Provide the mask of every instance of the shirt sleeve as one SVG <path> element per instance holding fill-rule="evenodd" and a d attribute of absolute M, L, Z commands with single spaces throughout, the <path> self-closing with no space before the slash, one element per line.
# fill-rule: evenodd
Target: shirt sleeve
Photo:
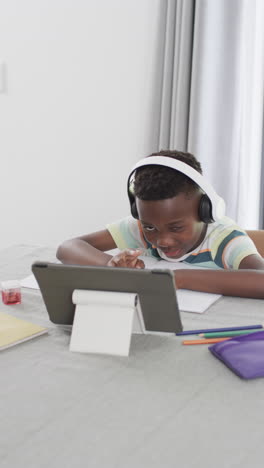
<path fill-rule="evenodd" d="M 255 254 L 259 255 L 254 243 L 247 235 L 244 231 L 233 230 L 222 241 L 219 245 L 217 251 L 215 258 L 215 263 L 221 267 L 227 269 L 232 269 L 237 270 L 242 260 L 246 257 L 250 255 Z"/>
<path fill-rule="evenodd" d="M 106 228 L 110 233 L 114 240 L 117 246 L 121 250 L 127 248 L 141 248 L 146 249 L 146 244 L 144 241 L 142 234 L 140 230 L 138 221 L 131 216 L 126 217 L 110 224 L 107 224 Z"/>

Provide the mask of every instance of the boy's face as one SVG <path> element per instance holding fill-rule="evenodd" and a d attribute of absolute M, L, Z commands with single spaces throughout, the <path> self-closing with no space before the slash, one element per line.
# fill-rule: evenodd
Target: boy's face
<path fill-rule="evenodd" d="M 136 203 L 139 216 L 145 238 L 156 248 L 160 249 L 167 257 L 176 259 L 181 257 L 198 246 L 204 237 L 206 230 L 206 224 L 198 219 L 198 209 L 201 193 L 196 192 L 188 197 L 185 193 L 181 193 L 174 197 L 169 199 L 153 201 L 146 201 L 136 198 Z"/>

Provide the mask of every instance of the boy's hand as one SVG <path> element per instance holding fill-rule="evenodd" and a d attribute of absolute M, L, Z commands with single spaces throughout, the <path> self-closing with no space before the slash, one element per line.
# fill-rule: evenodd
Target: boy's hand
<path fill-rule="evenodd" d="M 119 267 L 134 268 L 143 269 L 145 268 L 145 264 L 142 260 L 138 258 L 143 252 L 142 250 L 138 249 L 126 249 L 115 255 L 108 261 L 107 266 L 114 267 Z"/>

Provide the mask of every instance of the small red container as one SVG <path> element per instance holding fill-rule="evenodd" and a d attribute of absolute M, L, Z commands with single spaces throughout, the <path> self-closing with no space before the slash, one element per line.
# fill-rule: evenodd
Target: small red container
<path fill-rule="evenodd" d="M 4 304 L 9 305 L 20 304 L 21 302 L 21 287 L 19 281 L 14 280 L 10 280 L 8 281 L 4 281 L 1 283 L 2 295 L 2 300 Z"/>

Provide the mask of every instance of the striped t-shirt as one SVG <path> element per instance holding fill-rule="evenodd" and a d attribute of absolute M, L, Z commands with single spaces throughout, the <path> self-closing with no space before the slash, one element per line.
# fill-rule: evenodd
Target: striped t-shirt
<path fill-rule="evenodd" d="M 196 267 L 219 269 L 238 269 L 241 261 L 249 255 L 258 253 L 253 241 L 248 237 L 245 231 L 240 228 L 230 218 L 225 217 L 219 222 L 215 222 L 207 226 L 207 231 L 204 239 L 200 245 L 180 258 L 176 259 L 167 258 L 164 253 L 159 250 L 154 248 L 145 240 L 140 222 L 132 217 L 129 216 L 116 222 L 107 225 L 107 228 L 114 240 L 117 246 L 121 250 L 127 248 L 141 248 L 146 251 L 146 255 L 167 260 L 167 261 L 180 262 L 191 264 Z"/>

